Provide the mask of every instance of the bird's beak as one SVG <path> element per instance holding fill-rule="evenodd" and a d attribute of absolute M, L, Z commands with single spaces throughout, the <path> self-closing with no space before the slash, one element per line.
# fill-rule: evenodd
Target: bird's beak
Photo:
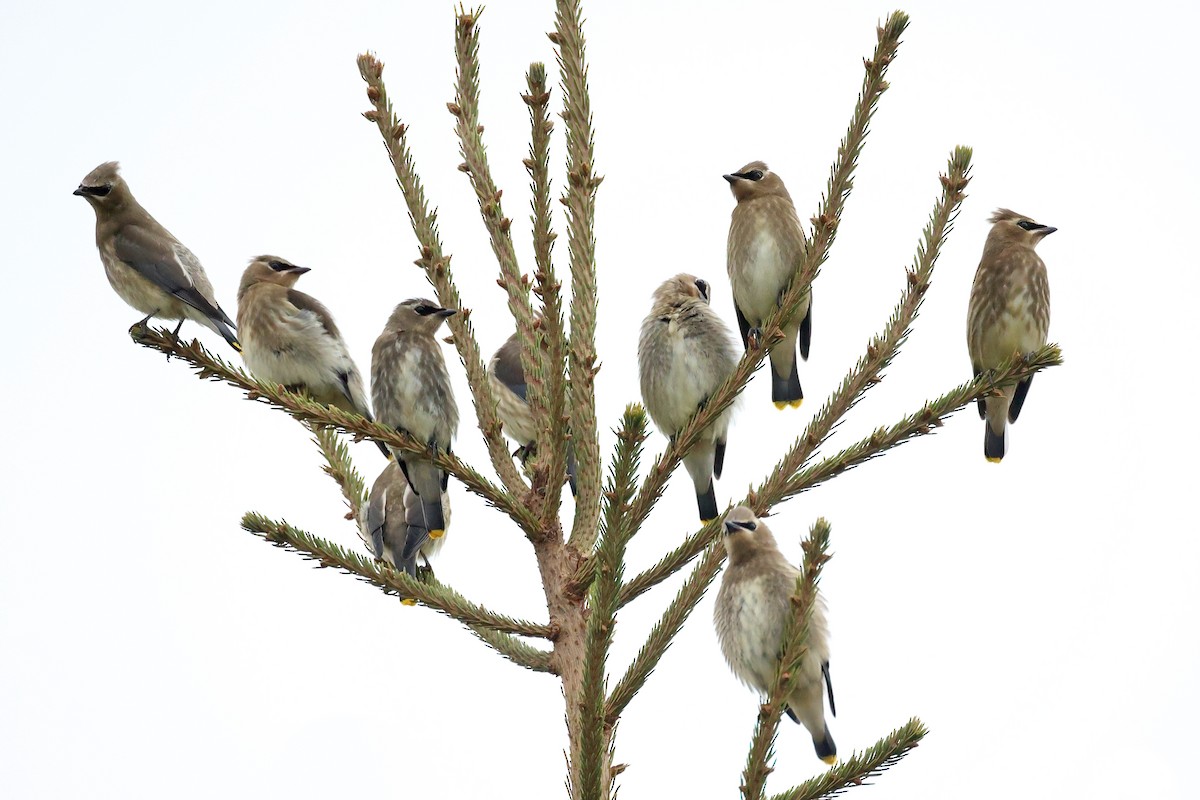
<path fill-rule="evenodd" d="M 732 184 L 739 180 L 738 176 L 734 174 L 724 174 L 722 177 L 726 180 L 731 184 Z"/>
<path fill-rule="evenodd" d="M 444 308 L 432 313 L 437 316 L 444 318 L 451 316 L 457 313 L 459 311 L 456 309 L 448 309 Z"/>
<path fill-rule="evenodd" d="M 84 196 L 85 192 L 83 187 L 81 184 L 72 194 L 76 196 Z"/>
<path fill-rule="evenodd" d="M 1057 231 L 1057 227 L 1046 227 L 1038 230 L 1042 237 L 1053 233 Z"/>
<path fill-rule="evenodd" d="M 285 270 L 288 273 L 299 276 L 311 271 L 311 268 L 309 268 L 298 266 L 292 266 Z"/>
<path fill-rule="evenodd" d="M 740 529 L 740 527 L 737 523 L 726 520 L 724 524 L 726 535 L 730 535 Z"/>

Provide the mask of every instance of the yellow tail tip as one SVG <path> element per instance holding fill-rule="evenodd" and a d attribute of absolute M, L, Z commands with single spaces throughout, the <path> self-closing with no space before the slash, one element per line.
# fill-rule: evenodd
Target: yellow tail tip
<path fill-rule="evenodd" d="M 417 604 L 417 600 L 414 598 L 403 598 L 401 601 L 402 605 L 409 606 L 414 606 Z"/>
<path fill-rule="evenodd" d="M 793 401 L 788 405 L 792 408 L 800 408 L 803 404 L 803 398 Z"/>
<path fill-rule="evenodd" d="M 998 464 L 1002 462 L 1002 458 L 998 457 L 986 457 L 986 459 L 989 463 L 993 463 Z"/>
<path fill-rule="evenodd" d="M 717 518 L 715 517 L 711 518 L 707 519 L 701 518 L 701 521 L 702 525 L 706 525 L 710 523 Z"/>
<path fill-rule="evenodd" d="M 789 407 L 789 401 L 773 401 L 774 406 L 779 410 L 783 410 Z"/>
<path fill-rule="evenodd" d="M 830 755 L 820 758 L 824 763 L 831 766 L 837 763 L 837 755 Z"/>
<path fill-rule="evenodd" d="M 239 354 L 243 352 L 243 349 L 240 343 L 231 343 L 232 348 Z"/>
<path fill-rule="evenodd" d="M 429 538 L 434 540 L 439 539 L 444 536 L 445 532 L 444 529 L 438 529 L 434 530 L 429 530 Z"/>

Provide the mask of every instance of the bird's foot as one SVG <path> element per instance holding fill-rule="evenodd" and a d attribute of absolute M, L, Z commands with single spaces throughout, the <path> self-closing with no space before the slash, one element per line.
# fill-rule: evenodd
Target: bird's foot
<path fill-rule="evenodd" d="M 751 348 L 758 349 L 761 345 L 762 335 L 762 331 L 760 327 L 751 327 L 747 334 L 747 341 Z"/>

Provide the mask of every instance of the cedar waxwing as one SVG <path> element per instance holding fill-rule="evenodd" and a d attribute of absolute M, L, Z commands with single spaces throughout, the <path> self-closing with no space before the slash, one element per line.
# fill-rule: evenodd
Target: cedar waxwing
<path fill-rule="evenodd" d="M 738 357 L 732 335 L 717 313 L 710 308 L 710 285 L 690 274 L 678 274 L 655 289 L 651 311 L 642 323 L 638 352 L 641 390 L 646 409 L 656 426 L 672 440 L 716 389 L 736 368 Z M 721 476 L 731 409 L 717 418 L 701 435 L 701 441 L 682 461 L 693 481 L 701 520 L 707 522 L 719 515 L 712 478 Z"/>
<path fill-rule="evenodd" d="M 396 463 L 392 462 L 387 465 L 373 484 L 368 501 L 360 507 L 358 518 L 360 536 L 377 558 L 416 577 L 418 553 L 423 557 L 427 566 L 444 541 L 444 536 L 436 539 L 430 538 L 425 523 L 420 499 L 410 486 Z M 448 529 L 450 517 L 448 494 L 443 493 L 442 498 L 444 522 Z M 410 605 L 415 601 L 406 600 Z"/>
<path fill-rule="evenodd" d="M 147 316 L 136 324 L 144 327 L 151 318 L 181 321 L 174 331 L 177 336 L 184 319 L 195 320 L 222 336 L 234 349 L 240 351 L 241 347 L 233 331 L 234 323 L 218 305 L 211 285 L 198 259 L 139 204 L 120 175 L 118 162 L 105 162 L 89 173 L 73 193 L 87 200 L 96 212 L 96 242 L 110 285 L 125 302 Z"/>
<path fill-rule="evenodd" d="M 519 334 L 514 332 L 496 352 L 488 364 L 488 375 L 497 398 L 498 412 L 505 433 L 520 445 L 515 454 L 523 465 L 535 447 L 536 430 L 526 396 L 526 380 L 521 362 Z M 576 463 L 573 447 L 568 443 L 566 469 L 568 482 L 573 496 L 576 494 Z"/>
<path fill-rule="evenodd" d="M 244 361 L 250 372 L 261 381 L 280 384 L 293 391 L 303 391 L 318 402 L 372 419 L 360 374 L 328 309 L 314 298 L 293 288 L 300 276 L 310 271 L 276 256 L 264 255 L 254 259 L 244 271 L 238 291 L 238 325 L 242 340 Z M 376 442 L 383 454 L 390 457 L 388 447 Z"/>
<path fill-rule="evenodd" d="M 786 560 L 767 526 L 747 506 L 737 506 L 725 518 L 725 543 L 728 559 L 714 606 L 714 623 L 722 651 L 733 672 L 747 685 L 763 694 L 769 692 L 781 651 L 786 621 L 794 613 L 791 601 L 801 571 Z M 828 630 L 824 600 L 818 592 L 811 612 L 806 654 L 801 664 L 799 683 L 787 700 L 786 713 L 810 732 L 818 758 L 828 764 L 836 763 L 836 749 L 824 717 L 824 696 L 827 690 L 831 714 L 836 715 L 829 666 Z"/>
<path fill-rule="evenodd" d="M 992 224 L 975 277 L 969 303 L 967 326 L 967 344 L 974 374 L 997 367 L 1016 353 L 1029 354 L 1047 343 L 1050 310 L 1049 289 L 1045 264 L 1034 249 L 1043 238 L 1057 230 L 1007 209 L 998 209 L 989 220 Z M 1006 423 L 1017 420 L 1032 381 L 1032 376 L 1003 390 L 1001 396 L 978 400 L 979 417 L 985 420 L 984 452 L 988 462 L 999 463 L 1005 454 L 1007 443 Z"/>
<path fill-rule="evenodd" d="M 805 233 L 790 196 L 781 179 L 761 161 L 754 161 L 735 173 L 724 175 L 737 201 L 732 217 L 727 246 L 727 264 L 743 346 L 749 348 L 751 339 L 757 341 L 767 318 L 774 309 L 798 266 L 805 247 Z M 786 321 L 783 327 L 784 339 L 771 349 L 772 399 L 777 408 L 799 407 L 804 399 L 796 363 L 797 341 L 801 357 L 807 360 L 810 348 L 812 319 L 810 294 L 798 310 L 796 319 Z"/>
<path fill-rule="evenodd" d="M 449 451 L 458 425 L 458 414 L 444 357 L 434 334 L 446 318 L 457 310 L 441 308 L 431 300 L 415 298 L 404 301 L 395 308 L 372 349 L 372 399 L 379 422 L 403 431 L 428 444 L 431 453 L 438 449 Z M 441 538 L 445 529 L 442 499 L 449 477 L 428 459 L 409 453 L 393 451 L 407 482 L 420 498 L 429 538 Z"/>

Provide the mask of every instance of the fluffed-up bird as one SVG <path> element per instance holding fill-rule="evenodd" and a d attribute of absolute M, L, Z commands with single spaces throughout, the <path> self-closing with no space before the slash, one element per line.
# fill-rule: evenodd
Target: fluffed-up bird
<path fill-rule="evenodd" d="M 1050 317 L 1049 285 L 1045 264 L 1035 251 L 1037 244 L 1046 236 L 1058 230 L 1007 209 L 998 209 L 989 220 L 992 224 L 974 280 L 968 308 L 967 331 L 968 350 L 974 374 L 996 368 L 1015 354 L 1027 355 L 1046 344 Z M 980 418 L 985 420 L 984 454 L 989 462 L 1000 463 L 1007 450 L 1007 424 L 1017 420 L 1032 382 L 1032 376 L 1004 389 L 999 396 L 978 400 Z"/>
<path fill-rule="evenodd" d="M 376 558 L 415 577 L 418 553 L 427 566 L 445 541 L 445 537 L 430 538 L 419 496 L 412 490 L 396 462 L 391 462 L 384 469 L 373 484 L 368 501 L 360 507 L 358 518 L 360 536 Z M 442 502 L 444 525 L 448 529 L 450 518 L 449 494 L 443 493 Z"/>
<path fill-rule="evenodd" d="M 217 303 L 211 283 L 197 257 L 158 222 L 137 202 L 119 171 L 118 162 L 105 162 L 88 174 L 73 193 L 87 200 L 96 213 L 96 242 L 110 285 L 125 302 L 147 316 L 134 325 L 144 327 L 151 318 L 181 321 L 174 331 L 177 336 L 185 318 L 196 321 L 220 335 L 236 350 L 241 350 L 233 322 Z"/>
<path fill-rule="evenodd" d="M 727 244 L 727 265 L 743 346 L 749 348 L 752 340 L 758 341 L 767 318 L 777 306 L 804 253 L 806 237 L 792 200 L 782 180 L 761 161 L 753 161 L 737 172 L 724 175 L 737 202 L 733 211 Z M 811 290 L 793 319 L 783 321 L 784 339 L 771 348 L 772 400 L 777 408 L 799 407 L 803 399 L 796 358 L 797 343 L 801 357 L 807 360 L 811 343 L 812 309 Z"/>
<path fill-rule="evenodd" d="M 652 308 L 642 324 L 638 352 L 641 391 L 647 411 L 658 428 L 673 440 L 693 414 L 707 402 L 716 389 L 736 368 L 738 356 L 731 332 L 711 306 L 709 283 L 690 274 L 679 274 L 665 281 L 654 291 Z M 721 476 L 732 409 L 726 409 L 701 435 L 701 440 L 682 461 L 693 481 L 701 520 L 706 522 L 718 516 L 713 479 Z"/>
<path fill-rule="evenodd" d="M 435 334 L 445 319 L 457 312 L 426 299 L 414 298 L 402 302 L 394 310 L 372 349 L 372 398 L 378 421 L 407 433 L 428 445 L 431 457 L 437 449 L 450 451 L 458 423 L 458 414 L 445 361 Z M 445 529 L 442 499 L 449 475 L 435 466 L 431 458 L 400 451 L 392 451 L 406 480 L 420 498 L 428 535 L 434 539 L 441 537 Z"/>
<path fill-rule="evenodd" d="M 519 334 L 514 332 L 496 352 L 488 364 L 488 375 L 496 395 L 499 415 L 505 433 L 519 445 L 518 451 L 514 454 L 524 464 L 535 448 L 537 431 L 527 399 L 527 386 L 525 374 L 521 363 Z M 568 442 L 566 470 L 568 481 L 572 494 L 576 493 L 576 462 L 573 448 Z"/>
<path fill-rule="evenodd" d="M 311 271 L 277 256 L 263 255 L 255 258 L 244 271 L 238 291 L 238 324 L 246 366 L 255 377 L 264 382 L 280 384 L 293 391 L 304 392 L 317 402 L 361 415 L 369 421 L 372 417 L 360 373 L 350 356 L 347 346 L 329 310 L 313 297 L 294 288 L 300 276 Z M 386 457 L 391 455 L 384 444 L 376 443 Z"/>
<path fill-rule="evenodd" d="M 714 623 L 722 652 L 735 675 L 746 684 L 764 695 L 769 692 L 783 645 L 785 625 L 794 611 L 790 600 L 801 572 L 783 557 L 768 526 L 745 505 L 730 510 L 725 519 L 725 543 L 728 559 L 714 606 Z M 818 758 L 830 765 L 836 761 L 837 751 L 824 716 L 824 701 L 827 693 L 831 714 L 837 716 L 829 673 L 829 637 L 824 600 L 818 591 L 811 613 L 806 654 L 801 663 L 799 681 L 794 691 L 786 700 L 788 716 L 809 730 Z"/>

